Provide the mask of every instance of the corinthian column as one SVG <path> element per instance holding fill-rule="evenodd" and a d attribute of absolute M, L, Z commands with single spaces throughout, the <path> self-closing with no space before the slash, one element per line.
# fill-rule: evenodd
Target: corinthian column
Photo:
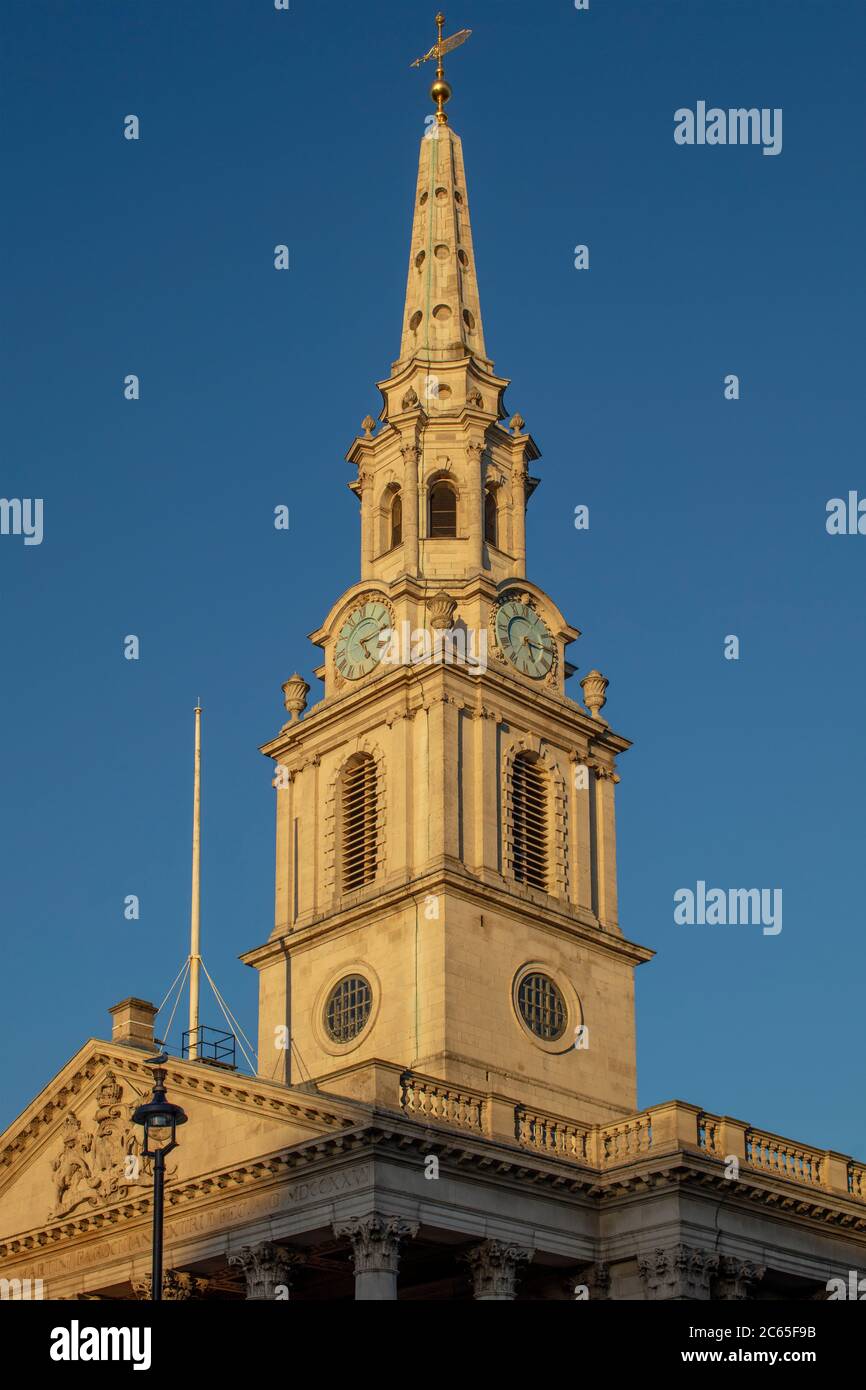
<path fill-rule="evenodd" d="M 374 531 L 373 498 L 373 474 L 360 468 L 358 476 L 360 487 L 361 511 L 361 579 L 371 578 L 375 548 Z"/>
<path fill-rule="evenodd" d="M 418 448 L 414 445 L 406 445 L 401 447 L 404 466 L 403 473 L 403 501 L 402 518 L 405 568 L 411 575 L 417 575 L 419 568 L 419 503 L 418 480 Z"/>
<path fill-rule="evenodd" d="M 373 1215 L 334 1224 L 335 1237 L 348 1237 L 352 1245 L 355 1276 L 355 1300 L 397 1300 L 397 1278 L 401 1242 L 418 1234 L 418 1224 L 398 1218 Z"/>
<path fill-rule="evenodd" d="M 265 1241 L 253 1247 L 245 1246 L 237 1253 L 229 1255 L 228 1264 L 242 1267 L 246 1283 L 246 1300 L 251 1301 L 270 1301 L 288 1299 L 294 1267 L 301 1261 L 301 1256 L 269 1241 Z"/>
<path fill-rule="evenodd" d="M 514 564 L 514 577 L 525 577 L 526 567 L 526 505 L 527 467 L 525 457 L 522 452 L 517 457 L 511 471 L 510 486 L 511 518 L 511 545 Z"/>
<path fill-rule="evenodd" d="M 484 468 L 482 463 L 483 441 L 473 440 L 467 444 L 468 467 L 467 471 L 468 485 L 468 529 L 469 544 L 467 552 L 467 573 L 470 574 L 483 569 L 484 519 L 483 501 L 484 497 Z"/>
<path fill-rule="evenodd" d="M 495 1240 L 489 1240 L 469 1251 L 464 1257 L 471 1269 L 474 1300 L 506 1301 L 515 1299 L 519 1264 L 533 1260 L 533 1249 Z"/>

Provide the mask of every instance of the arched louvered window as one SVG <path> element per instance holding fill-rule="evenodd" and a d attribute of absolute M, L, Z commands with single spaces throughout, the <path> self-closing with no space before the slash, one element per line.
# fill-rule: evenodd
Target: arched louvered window
<path fill-rule="evenodd" d="M 549 792 L 547 771 L 534 755 L 520 752 L 514 759 L 511 778 L 512 812 L 511 865 L 515 880 L 548 892 Z"/>
<path fill-rule="evenodd" d="M 375 760 L 367 753 L 350 759 L 342 774 L 340 838 L 343 892 L 350 892 L 372 882 L 376 875 L 378 851 L 377 809 L 377 772 Z"/>
<path fill-rule="evenodd" d="M 484 516 L 484 523 L 485 541 L 494 546 L 498 546 L 497 533 L 497 503 L 496 494 L 494 488 L 488 488 L 485 493 Z"/>
<path fill-rule="evenodd" d="M 449 483 L 440 481 L 435 483 L 430 491 L 429 504 L 429 537 L 434 538 L 457 537 L 457 495 Z"/>
<path fill-rule="evenodd" d="M 402 496 L 398 490 L 393 497 L 390 514 L 390 547 L 394 548 L 402 543 Z"/>

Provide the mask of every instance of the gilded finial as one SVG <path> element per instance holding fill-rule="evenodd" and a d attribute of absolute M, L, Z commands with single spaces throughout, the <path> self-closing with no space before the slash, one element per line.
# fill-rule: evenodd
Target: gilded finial
<path fill-rule="evenodd" d="M 445 18 L 444 13 L 438 12 L 435 19 L 438 33 L 436 42 L 427 53 L 413 61 L 410 66 L 419 67 L 425 62 L 435 57 L 437 61 L 436 77 L 429 92 L 436 105 L 436 120 L 439 125 L 447 124 L 447 116 L 443 107 L 452 95 L 452 89 L 449 83 L 445 80 L 443 60 L 444 55 L 461 45 L 470 37 L 472 30 L 463 29 L 446 39 L 442 37 Z"/>

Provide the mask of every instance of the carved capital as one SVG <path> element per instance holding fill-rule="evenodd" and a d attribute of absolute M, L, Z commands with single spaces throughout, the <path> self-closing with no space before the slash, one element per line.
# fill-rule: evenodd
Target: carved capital
<path fill-rule="evenodd" d="M 608 1300 L 611 1281 L 610 1271 L 605 1263 L 595 1263 L 581 1268 L 576 1276 L 568 1281 L 569 1295 L 576 1301 L 585 1301 L 588 1297 L 590 1301 Z"/>
<path fill-rule="evenodd" d="M 585 765 L 601 780 L 609 780 L 616 784 L 620 783 L 620 778 L 614 767 L 590 757 L 583 760 Z"/>
<path fill-rule="evenodd" d="M 334 1224 L 335 1237 L 348 1237 L 352 1245 L 355 1274 L 388 1273 L 396 1276 L 399 1264 L 400 1248 L 403 1241 L 416 1235 L 418 1230 L 418 1223 L 395 1217 L 372 1216 Z"/>
<path fill-rule="evenodd" d="M 186 1272 L 168 1269 L 163 1272 L 162 1291 L 162 1301 L 178 1301 L 202 1299 L 211 1281 L 204 1277 L 196 1276 Z M 132 1288 L 138 1300 L 150 1300 L 152 1295 L 152 1276 L 148 1274 L 137 1280 L 132 1280 Z"/>
<path fill-rule="evenodd" d="M 246 1300 L 265 1300 L 272 1301 L 277 1298 L 277 1291 L 281 1288 L 289 1289 L 295 1266 L 301 1262 L 301 1256 L 269 1241 L 265 1241 L 255 1246 L 246 1246 L 228 1257 L 228 1264 L 241 1267 L 246 1281 Z"/>
<path fill-rule="evenodd" d="M 678 1245 L 667 1249 L 658 1249 L 646 1255 L 638 1256 L 638 1266 L 648 1300 L 710 1300 L 710 1280 L 719 1267 L 719 1257 L 707 1251 L 683 1245 Z"/>
<path fill-rule="evenodd" d="M 763 1279 L 766 1268 L 751 1261 L 725 1255 L 720 1260 L 718 1272 L 714 1285 L 714 1298 L 727 1301 L 734 1300 L 747 1300 L 753 1298 L 756 1285 Z"/>
<path fill-rule="evenodd" d="M 468 1251 L 463 1258 L 470 1266 L 473 1285 L 473 1295 L 475 1299 L 513 1300 L 516 1295 L 517 1276 L 520 1264 L 532 1260 L 535 1250 L 515 1244 L 490 1239 Z"/>

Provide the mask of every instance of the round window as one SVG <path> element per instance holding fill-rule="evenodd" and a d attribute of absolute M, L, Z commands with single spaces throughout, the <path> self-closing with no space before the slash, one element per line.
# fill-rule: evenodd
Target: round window
<path fill-rule="evenodd" d="M 528 973 L 520 980 L 517 991 L 517 1003 L 522 1020 L 533 1035 L 547 1042 L 555 1041 L 565 1033 L 567 1024 L 567 1009 L 560 990 L 549 976 L 539 973 Z"/>
<path fill-rule="evenodd" d="M 338 982 L 329 995 L 325 1007 L 325 1027 L 330 1038 L 337 1043 L 347 1043 L 357 1037 L 365 1026 L 370 1015 L 372 1000 L 372 992 L 369 982 L 360 975 L 350 975 Z"/>

